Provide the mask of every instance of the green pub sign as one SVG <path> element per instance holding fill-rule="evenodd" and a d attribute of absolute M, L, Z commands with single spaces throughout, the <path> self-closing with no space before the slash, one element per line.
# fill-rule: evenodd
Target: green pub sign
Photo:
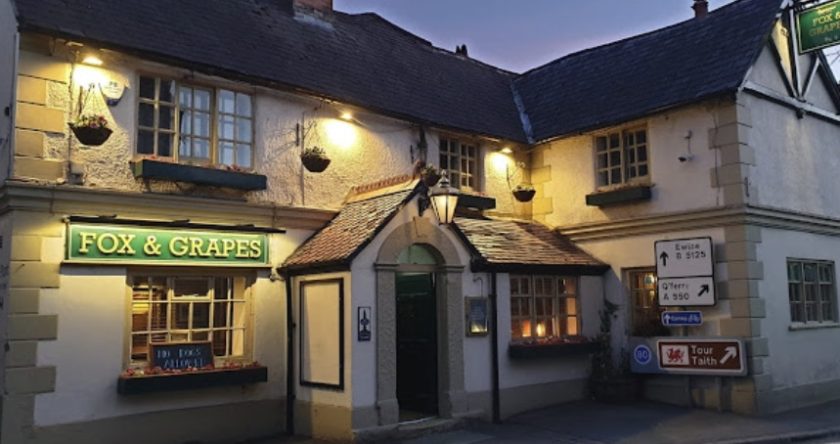
<path fill-rule="evenodd" d="M 253 266 L 268 265 L 268 248 L 267 235 L 207 231 L 187 229 L 164 229 L 124 226 L 70 223 L 68 227 L 68 243 L 67 262 L 122 263 L 176 265 Z"/>
<path fill-rule="evenodd" d="M 837 44 L 840 42 L 840 0 L 835 0 L 802 11 L 797 14 L 797 27 L 800 53 L 806 53 Z"/>

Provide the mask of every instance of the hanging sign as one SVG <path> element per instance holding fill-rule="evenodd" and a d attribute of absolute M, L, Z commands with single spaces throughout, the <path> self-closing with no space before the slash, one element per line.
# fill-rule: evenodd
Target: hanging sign
<path fill-rule="evenodd" d="M 656 241 L 655 246 L 655 255 L 657 263 L 657 285 L 659 305 L 664 307 L 673 306 L 714 306 L 716 302 L 716 291 L 714 281 L 714 272 L 712 241 L 709 237 L 700 238 Z"/>
<path fill-rule="evenodd" d="M 120 263 L 186 265 L 247 266 L 263 266 L 268 264 L 268 243 L 266 234 L 231 233 L 183 229 L 168 229 L 92 224 L 78 224 L 72 223 L 68 225 L 67 261 L 85 263 Z"/>
<path fill-rule="evenodd" d="M 799 48 L 799 53 L 806 53 L 830 46 L 836 45 L 840 43 L 840 0 L 837 0 L 826 3 L 798 12 L 796 17 Z"/>

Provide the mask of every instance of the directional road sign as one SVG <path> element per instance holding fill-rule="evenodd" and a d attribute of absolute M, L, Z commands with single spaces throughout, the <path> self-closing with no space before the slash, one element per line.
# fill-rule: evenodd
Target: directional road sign
<path fill-rule="evenodd" d="M 708 237 L 691 239 L 656 241 L 655 250 L 657 261 L 657 278 L 670 278 L 708 276 L 713 276 L 712 239 Z"/>
<path fill-rule="evenodd" d="M 698 311 L 666 311 L 661 314 L 661 321 L 663 326 L 669 327 L 692 326 L 699 326 L 703 324 L 703 319 L 702 312 Z"/>
<path fill-rule="evenodd" d="M 714 266 L 712 241 L 710 237 L 656 241 L 655 250 L 657 269 L 657 277 L 658 297 L 660 306 L 714 306 L 716 302 L 716 294 L 714 282 Z"/>
<path fill-rule="evenodd" d="M 741 376 L 747 373 L 744 351 L 742 341 L 733 339 L 701 339 L 684 338 L 680 339 L 657 339 L 657 347 L 659 368 L 664 372 L 669 373 L 700 375 L 718 375 Z"/>
<path fill-rule="evenodd" d="M 673 306 L 715 306 L 714 278 L 710 276 L 708 277 L 680 278 L 661 279 L 657 280 L 659 305 L 664 307 Z"/>

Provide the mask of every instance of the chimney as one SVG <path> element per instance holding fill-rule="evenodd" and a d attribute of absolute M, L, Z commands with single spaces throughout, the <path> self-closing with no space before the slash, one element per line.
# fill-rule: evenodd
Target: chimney
<path fill-rule="evenodd" d="M 469 57 L 467 45 L 465 44 L 463 45 L 456 45 L 455 54 L 458 55 L 465 57 Z"/>
<path fill-rule="evenodd" d="M 288 12 L 293 12 L 295 8 L 299 8 L 317 11 L 323 13 L 329 13 L 333 11 L 333 0 L 280 0 L 281 3 Z"/>
<path fill-rule="evenodd" d="M 695 18 L 700 19 L 705 18 L 708 14 L 708 0 L 695 0 L 692 8 L 695 12 Z"/>

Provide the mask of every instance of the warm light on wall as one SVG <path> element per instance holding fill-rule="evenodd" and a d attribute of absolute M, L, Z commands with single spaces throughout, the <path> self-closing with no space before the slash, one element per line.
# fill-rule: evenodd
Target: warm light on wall
<path fill-rule="evenodd" d="M 351 112 L 347 111 L 341 113 L 340 118 L 345 121 L 352 122 L 354 118 L 353 114 Z"/>
<path fill-rule="evenodd" d="M 87 87 L 91 85 L 101 85 L 106 81 L 107 77 L 103 71 L 97 68 L 81 65 L 83 66 L 77 66 L 73 74 L 73 80 L 76 85 Z"/>
<path fill-rule="evenodd" d="M 505 146 L 507 147 L 503 147 L 500 151 L 500 153 L 504 154 L 509 155 L 513 154 L 513 149 L 509 147 Z"/>
<path fill-rule="evenodd" d="M 356 127 L 350 123 L 341 120 L 329 119 L 324 126 L 325 132 L 329 142 L 335 146 L 342 148 L 349 148 L 355 145 L 358 138 L 358 132 Z"/>
<path fill-rule="evenodd" d="M 545 324 L 543 323 L 538 323 L 536 327 L 536 333 L 537 337 L 545 337 L 546 330 L 545 328 Z"/>
<path fill-rule="evenodd" d="M 500 152 L 495 152 L 490 154 L 491 158 L 491 162 L 495 171 L 501 175 L 505 175 L 508 171 L 512 163 L 512 159 L 507 155 Z"/>
<path fill-rule="evenodd" d="M 88 54 L 86 55 L 85 55 L 82 61 L 83 64 L 94 66 L 102 66 L 104 63 L 101 58 L 93 54 Z"/>

